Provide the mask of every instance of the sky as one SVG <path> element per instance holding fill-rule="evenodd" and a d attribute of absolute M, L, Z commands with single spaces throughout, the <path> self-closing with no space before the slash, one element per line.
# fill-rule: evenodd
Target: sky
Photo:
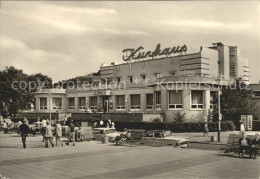
<path fill-rule="evenodd" d="M 260 81 L 260 1 L 254 1 L 194 1 L 149 1 L 100 1 L 96 2 L 92 1 L 1 1 L 0 18 L 0 71 L 7 66 L 14 66 L 29 74 L 42 73 L 48 75 L 55 81 L 67 79 L 97 71 L 102 64 L 110 64 L 111 62 L 122 63 L 122 50 L 128 48 L 136 48 L 142 45 L 145 50 L 153 50 L 159 42 L 163 48 L 187 44 L 187 53 L 197 53 L 201 46 L 208 46 L 217 41 L 229 46 L 238 46 L 241 56 L 249 59 L 250 71 L 250 82 L 255 83 Z"/>

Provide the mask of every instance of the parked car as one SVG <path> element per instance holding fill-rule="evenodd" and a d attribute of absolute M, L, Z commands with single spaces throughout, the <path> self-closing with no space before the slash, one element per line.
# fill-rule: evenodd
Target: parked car
<path fill-rule="evenodd" d="M 142 144 L 156 146 L 166 146 L 171 145 L 176 147 L 183 146 L 188 146 L 189 144 L 189 138 L 187 137 L 180 137 L 172 136 L 172 135 L 171 131 L 163 130 L 150 130 L 145 133 L 142 139 L 141 145 Z"/>
<path fill-rule="evenodd" d="M 93 134 L 93 139 L 96 140 L 102 140 L 102 137 L 106 136 L 104 135 L 108 136 L 108 140 L 112 142 L 117 137 L 115 136 L 119 136 L 121 134 L 119 133 L 114 129 L 116 128 L 94 128 L 92 132 Z"/>

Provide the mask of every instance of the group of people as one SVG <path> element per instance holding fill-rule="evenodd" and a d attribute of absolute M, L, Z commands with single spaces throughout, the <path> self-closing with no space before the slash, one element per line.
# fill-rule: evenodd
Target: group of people
<path fill-rule="evenodd" d="M 238 142 L 239 142 L 239 146 L 238 155 L 239 157 L 243 157 L 244 153 L 248 153 L 250 157 L 251 159 L 251 157 L 255 157 L 256 155 L 257 150 L 259 150 L 259 148 L 258 148 L 260 144 L 260 137 L 258 133 L 255 134 L 255 138 L 253 139 L 248 138 L 246 134 L 244 133 L 242 133 L 240 138 Z"/>
<path fill-rule="evenodd" d="M 62 128 L 60 122 L 57 120 L 55 120 L 55 124 L 53 124 L 55 128 L 54 133 L 53 132 L 50 120 L 43 118 L 41 122 L 41 133 L 43 137 L 43 138 L 42 142 L 45 142 L 45 147 L 49 147 L 49 142 L 53 148 L 54 146 L 53 138 L 55 137 L 56 141 L 56 145 L 57 147 L 59 143 L 63 148 L 63 144 L 61 140 L 62 134 Z M 26 149 L 26 138 L 30 132 L 30 129 L 28 123 L 28 121 L 25 117 L 24 119 L 19 127 L 20 134 L 22 138 L 23 148 Z M 69 133 L 68 138 L 68 142 L 64 144 L 70 145 L 69 144 L 72 137 L 73 141 L 73 146 L 75 146 L 75 125 L 74 125 L 72 120 L 67 121 L 67 122 Z"/>
<path fill-rule="evenodd" d="M 116 123 L 112 122 L 109 118 L 106 124 L 106 126 L 103 121 L 104 120 L 100 120 L 99 123 L 99 127 L 104 127 L 111 128 L 115 128 L 115 124 Z"/>

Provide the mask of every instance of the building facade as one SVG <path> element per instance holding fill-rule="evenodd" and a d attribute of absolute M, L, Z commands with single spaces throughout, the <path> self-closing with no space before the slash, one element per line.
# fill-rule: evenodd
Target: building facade
<path fill-rule="evenodd" d="M 63 89 L 44 89 L 35 93 L 35 113 L 55 112 L 76 114 L 77 113 L 115 113 L 119 114 L 126 113 L 139 113 L 148 114 L 152 116 L 163 116 L 163 120 L 168 122 L 173 121 L 177 113 L 185 114 L 186 122 L 197 121 L 205 121 L 208 113 L 216 107 L 213 98 L 217 93 L 220 85 L 229 81 L 231 76 L 235 76 L 239 74 L 239 59 L 232 56 L 230 51 L 235 54 L 233 47 L 229 49 L 221 43 L 217 43 L 212 47 L 201 47 L 197 53 L 187 54 L 181 54 L 176 56 L 156 58 L 145 60 L 137 60 L 120 64 L 111 63 L 108 67 L 104 65 L 100 67 L 100 75 L 91 83 L 81 83 L 78 87 Z"/>

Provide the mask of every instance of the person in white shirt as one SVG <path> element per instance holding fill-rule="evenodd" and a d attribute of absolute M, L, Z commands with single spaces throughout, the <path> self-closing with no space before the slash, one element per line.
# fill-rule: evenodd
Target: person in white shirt
<path fill-rule="evenodd" d="M 240 133 L 241 135 L 245 133 L 245 127 L 244 122 L 241 122 L 240 125 Z"/>
<path fill-rule="evenodd" d="M 56 147 L 58 144 L 58 140 L 63 147 L 63 143 L 62 143 L 60 138 L 62 137 L 62 128 L 59 121 L 56 122 L 55 131 L 56 143 Z"/>
<path fill-rule="evenodd" d="M 45 122 L 47 122 L 44 118 L 41 123 L 41 131 L 43 138 L 42 142 L 46 141 L 45 140 L 45 138 L 47 123 Z"/>
<path fill-rule="evenodd" d="M 104 124 L 102 120 L 100 122 L 100 127 L 103 127 L 103 123 Z"/>
<path fill-rule="evenodd" d="M 48 140 L 51 144 L 53 148 L 54 146 L 53 139 L 52 128 L 49 121 L 47 121 L 46 124 L 47 124 L 46 128 L 45 139 L 45 145 L 48 149 Z"/>

